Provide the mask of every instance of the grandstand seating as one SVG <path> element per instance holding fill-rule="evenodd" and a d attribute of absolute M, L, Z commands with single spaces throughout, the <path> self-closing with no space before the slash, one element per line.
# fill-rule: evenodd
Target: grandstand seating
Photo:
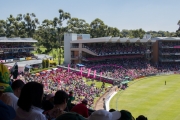
<path fill-rule="evenodd" d="M 92 51 L 100 56 L 108 55 L 112 55 L 125 53 L 129 53 L 133 54 L 138 53 L 145 53 L 147 50 L 145 46 L 140 46 L 133 44 L 123 45 L 125 44 L 119 43 L 114 44 L 112 43 L 113 44 L 109 43 L 107 44 L 92 44 L 88 45 L 90 44 L 83 45 L 83 47 L 88 49 Z"/>

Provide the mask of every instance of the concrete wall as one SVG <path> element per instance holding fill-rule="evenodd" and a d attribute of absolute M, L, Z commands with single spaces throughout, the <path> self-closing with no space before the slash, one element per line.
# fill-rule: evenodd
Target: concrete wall
<path fill-rule="evenodd" d="M 71 33 L 65 33 L 64 36 L 64 64 L 66 65 L 71 63 L 71 46 L 70 42 L 74 40 L 77 40 L 77 34 Z"/>

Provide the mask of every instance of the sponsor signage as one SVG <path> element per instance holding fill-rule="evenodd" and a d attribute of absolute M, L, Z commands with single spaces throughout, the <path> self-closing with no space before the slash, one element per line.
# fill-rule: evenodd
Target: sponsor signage
<path fill-rule="evenodd" d="M 21 61 L 27 60 L 24 58 L 19 58 L 20 62 Z"/>
<path fill-rule="evenodd" d="M 175 62 L 180 62 L 180 60 L 175 60 Z"/>
<path fill-rule="evenodd" d="M 0 63 L 5 63 L 5 60 L 0 60 Z"/>
<path fill-rule="evenodd" d="M 86 40 L 90 39 L 90 34 L 77 34 L 77 40 L 82 40 L 80 39 Z"/>
<path fill-rule="evenodd" d="M 175 53 L 175 55 L 180 55 L 180 53 Z"/>
<path fill-rule="evenodd" d="M 180 45 L 176 46 L 173 47 L 175 48 L 180 48 Z"/>
<path fill-rule="evenodd" d="M 13 62 L 13 59 L 7 59 L 6 62 Z"/>
<path fill-rule="evenodd" d="M 26 57 L 26 60 L 31 60 L 33 58 L 29 57 Z"/>

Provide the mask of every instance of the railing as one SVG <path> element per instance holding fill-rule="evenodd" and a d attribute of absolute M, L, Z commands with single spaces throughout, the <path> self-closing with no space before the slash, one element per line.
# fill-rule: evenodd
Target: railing
<path fill-rule="evenodd" d="M 79 48 L 79 46 L 71 46 L 71 48 Z"/>

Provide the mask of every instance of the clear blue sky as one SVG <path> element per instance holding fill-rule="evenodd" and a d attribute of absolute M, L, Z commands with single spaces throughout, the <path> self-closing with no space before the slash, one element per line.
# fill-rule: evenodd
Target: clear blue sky
<path fill-rule="evenodd" d="M 178 27 L 177 24 L 178 20 L 180 20 L 180 0 L 0 0 L 0 19 L 5 19 L 11 14 L 15 16 L 20 13 L 22 14 L 29 13 L 35 13 L 40 22 L 45 19 L 52 19 L 59 16 L 58 11 L 59 9 L 63 9 L 65 12 L 69 12 L 72 17 L 80 18 L 85 20 L 89 23 L 96 18 L 99 18 L 104 21 L 104 23 L 110 26 L 119 28 L 120 30 L 125 29 L 137 29 L 141 28 L 147 31 L 152 30 L 159 31 L 157 30 L 170 31 L 176 31 Z"/>

